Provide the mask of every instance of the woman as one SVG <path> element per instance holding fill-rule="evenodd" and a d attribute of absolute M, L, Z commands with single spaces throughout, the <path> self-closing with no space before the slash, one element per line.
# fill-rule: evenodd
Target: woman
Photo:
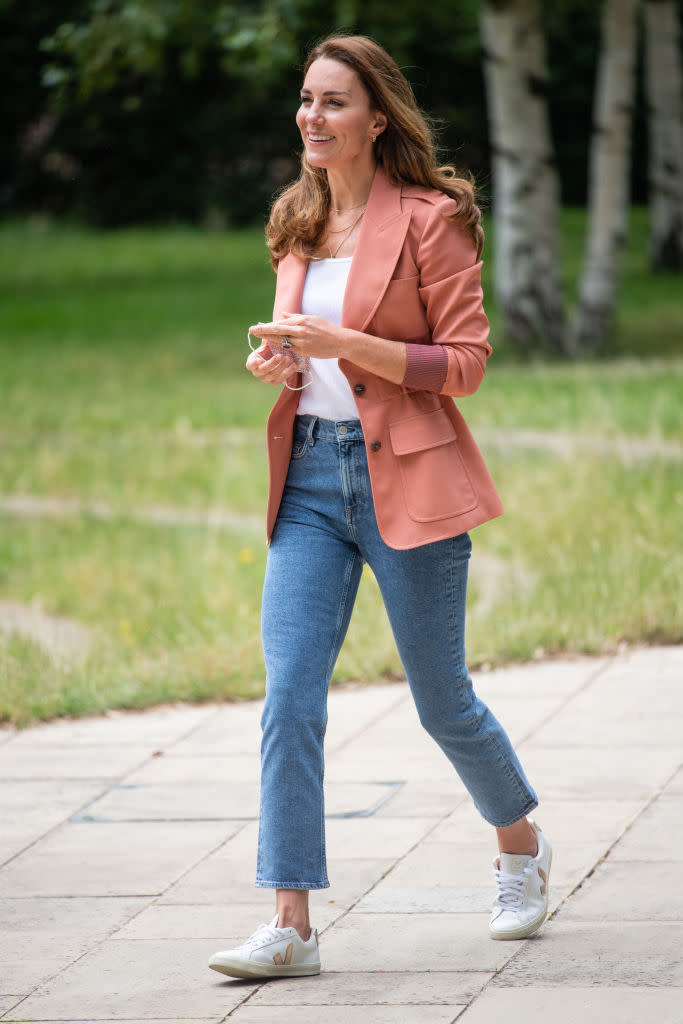
<path fill-rule="evenodd" d="M 268 421 L 270 485 L 268 516 L 269 553 L 263 594 L 262 629 L 267 679 L 263 718 L 261 802 L 257 886 L 276 889 L 276 917 L 238 948 L 215 953 L 209 966 L 233 977 L 299 976 L 320 972 L 317 936 L 309 921 L 308 891 L 327 887 L 323 799 L 323 743 L 329 680 L 349 621 L 363 565 L 367 561 L 378 582 L 421 721 L 452 762 L 484 818 L 496 828 L 500 856 L 493 862 L 498 889 L 490 924 L 493 939 L 521 938 L 537 930 L 546 918 L 550 844 L 527 815 L 538 803 L 503 729 L 473 691 L 464 658 L 464 614 L 470 529 L 500 514 L 499 500 L 480 454 L 451 397 L 472 394 L 481 382 L 490 350 L 480 284 L 482 233 L 471 185 L 435 163 L 432 138 L 407 83 L 394 61 L 374 42 L 359 36 L 329 38 L 308 56 L 297 121 L 304 145 L 301 176 L 273 205 L 267 238 L 277 275 L 274 321 L 249 328 L 262 342 L 246 363 L 257 380 L 284 387 Z"/>

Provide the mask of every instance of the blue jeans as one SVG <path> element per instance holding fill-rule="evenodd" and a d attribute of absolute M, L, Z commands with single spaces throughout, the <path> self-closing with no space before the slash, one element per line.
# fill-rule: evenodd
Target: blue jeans
<path fill-rule="evenodd" d="M 262 772 L 257 887 L 314 890 L 329 886 L 326 867 L 323 780 L 328 684 L 348 627 L 364 563 L 368 562 L 376 577 L 422 725 L 443 750 L 467 788 L 482 816 L 494 826 L 505 827 L 521 819 L 538 804 L 504 730 L 483 702 L 475 695 L 465 662 L 464 638 L 467 571 L 471 547 L 468 534 L 406 550 L 391 549 L 381 539 L 376 522 L 360 421 L 336 422 L 298 415 L 288 477 L 268 556 L 262 607 L 262 635 L 266 669 L 266 697 L 262 720 Z"/>

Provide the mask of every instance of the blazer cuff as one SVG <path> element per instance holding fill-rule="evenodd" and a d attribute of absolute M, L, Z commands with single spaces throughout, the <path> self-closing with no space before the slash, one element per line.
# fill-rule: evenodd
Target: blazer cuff
<path fill-rule="evenodd" d="M 412 343 L 406 343 L 406 371 L 402 382 L 403 386 L 416 390 L 424 390 L 437 393 L 441 392 L 445 384 L 448 370 L 448 356 L 443 346 Z"/>

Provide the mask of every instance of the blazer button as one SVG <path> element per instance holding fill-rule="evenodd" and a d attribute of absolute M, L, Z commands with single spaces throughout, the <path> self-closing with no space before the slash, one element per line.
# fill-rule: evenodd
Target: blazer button
<path fill-rule="evenodd" d="M 356 395 L 360 395 L 364 394 L 366 390 L 366 386 L 363 384 L 356 384 L 353 388 L 353 390 Z"/>
<path fill-rule="evenodd" d="M 382 447 L 382 442 L 376 440 L 371 443 L 370 447 L 372 452 L 379 452 Z"/>

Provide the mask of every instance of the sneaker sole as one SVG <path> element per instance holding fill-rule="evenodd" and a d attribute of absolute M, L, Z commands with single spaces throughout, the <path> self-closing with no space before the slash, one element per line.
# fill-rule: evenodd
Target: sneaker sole
<path fill-rule="evenodd" d="M 209 963 L 209 968 L 227 976 L 241 979 L 258 978 L 299 977 L 318 975 L 321 969 L 320 963 L 287 965 L 282 966 L 244 963 L 222 963 L 213 961 Z"/>
<path fill-rule="evenodd" d="M 548 915 L 547 906 L 542 916 L 533 920 L 524 926 L 513 930 L 501 931 L 496 931 L 490 927 L 490 937 L 495 940 L 517 940 L 529 937 L 539 930 L 544 923 Z"/>

